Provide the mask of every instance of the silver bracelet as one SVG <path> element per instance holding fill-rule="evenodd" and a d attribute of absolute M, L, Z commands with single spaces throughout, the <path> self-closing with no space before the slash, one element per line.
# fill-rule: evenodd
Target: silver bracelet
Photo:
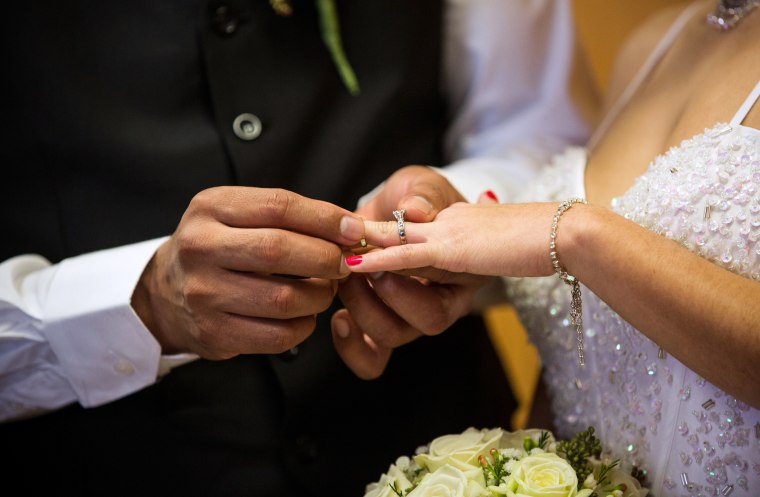
<path fill-rule="evenodd" d="M 561 215 L 576 203 L 588 204 L 586 200 L 581 198 L 571 198 L 560 203 L 554 215 L 551 228 L 550 239 L 550 255 L 552 264 L 555 272 L 562 281 L 571 286 L 571 298 L 570 313 L 571 321 L 575 328 L 577 337 L 577 346 L 579 365 L 584 367 L 585 363 L 583 341 L 583 332 L 581 292 L 578 280 L 567 272 L 561 265 L 559 261 L 556 246 L 556 238 L 557 228 Z"/>

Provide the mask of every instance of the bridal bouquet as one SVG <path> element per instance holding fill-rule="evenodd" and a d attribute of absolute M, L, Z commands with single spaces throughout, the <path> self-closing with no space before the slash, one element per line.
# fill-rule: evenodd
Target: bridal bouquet
<path fill-rule="evenodd" d="M 600 459 L 601 445 L 594 435 L 594 429 L 590 428 L 568 441 L 556 440 L 549 431 L 533 430 L 507 432 L 498 428 L 479 430 L 470 428 L 460 434 L 446 435 L 435 439 L 427 446 L 420 447 L 413 457 L 400 456 L 377 481 L 368 485 L 364 497 L 618 497 L 646 497 L 648 490 L 642 487 L 638 480 L 620 468 L 618 462 Z"/>

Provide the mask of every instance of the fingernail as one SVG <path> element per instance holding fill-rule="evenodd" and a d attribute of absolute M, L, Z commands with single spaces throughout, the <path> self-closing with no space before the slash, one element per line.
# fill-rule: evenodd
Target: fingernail
<path fill-rule="evenodd" d="M 355 266 L 361 263 L 363 258 L 362 255 L 353 255 L 345 258 L 346 264 L 349 266 Z"/>
<path fill-rule="evenodd" d="M 494 192 L 492 190 L 488 190 L 484 193 L 492 200 L 498 202 L 498 199 Z"/>
<path fill-rule="evenodd" d="M 350 334 L 350 328 L 347 322 L 343 319 L 335 319 L 333 322 L 333 328 L 335 332 L 339 337 L 343 338 L 347 338 Z"/>
<path fill-rule="evenodd" d="M 410 197 L 404 201 L 404 208 L 408 210 L 416 209 L 422 212 L 427 216 L 433 210 L 433 206 L 429 200 L 424 197 L 417 195 Z"/>
<path fill-rule="evenodd" d="M 345 216 L 341 218 L 339 230 L 342 235 L 351 240 L 359 241 L 364 236 L 364 223 L 360 219 L 349 216 Z"/>

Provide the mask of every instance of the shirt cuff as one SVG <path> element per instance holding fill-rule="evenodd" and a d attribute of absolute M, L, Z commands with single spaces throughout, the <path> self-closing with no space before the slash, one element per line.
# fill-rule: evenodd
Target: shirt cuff
<path fill-rule="evenodd" d="M 459 163 L 454 163 L 457 165 L 451 165 L 445 168 L 433 168 L 440 174 L 470 203 L 475 203 L 481 193 L 487 190 L 491 190 L 500 199 L 505 199 L 505 194 L 504 189 L 494 182 L 487 172 L 480 170 L 473 170 L 464 165 L 461 168 Z M 479 161 L 476 159 L 469 159 L 461 162 L 473 163 Z"/>
<path fill-rule="evenodd" d="M 158 377 L 160 378 L 168 374 L 172 369 L 198 359 L 200 357 L 196 354 L 186 353 L 180 353 L 182 354 L 166 355 L 161 356 L 158 372 Z"/>
<path fill-rule="evenodd" d="M 547 159 L 541 155 L 535 156 L 525 153 L 514 153 L 507 157 L 493 157 L 487 156 L 467 158 L 456 161 L 444 168 L 436 169 L 443 176 L 471 203 L 477 202 L 480 195 L 487 190 L 493 191 L 500 203 L 514 202 L 517 195 L 529 185 L 535 178 Z"/>
<path fill-rule="evenodd" d="M 167 238 L 163 238 L 87 254 L 65 260 L 50 269 L 49 289 L 42 305 L 45 318 L 43 332 L 82 405 L 88 407 L 100 405 L 130 394 L 154 383 L 158 375 L 161 347 L 139 318 L 130 304 L 132 293 L 145 267 L 157 249 Z"/>

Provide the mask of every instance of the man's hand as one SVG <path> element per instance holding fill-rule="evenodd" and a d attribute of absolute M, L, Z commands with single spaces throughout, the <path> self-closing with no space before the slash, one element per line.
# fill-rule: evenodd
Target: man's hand
<path fill-rule="evenodd" d="M 134 293 L 132 304 L 139 316 L 161 344 L 164 353 L 192 352 L 208 359 L 224 359 L 247 353 L 281 353 L 303 341 L 314 330 L 316 314 L 327 309 L 335 296 L 338 279 L 347 275 L 340 246 L 356 245 L 363 233 L 363 223 L 357 215 L 328 203 L 306 198 L 285 190 L 238 187 L 219 187 L 202 191 L 193 198 L 176 231 L 158 250 L 144 272 Z"/>
<path fill-rule="evenodd" d="M 405 219 L 414 222 L 428 222 L 433 220 L 441 210 L 454 203 L 466 201 L 463 196 L 441 175 L 431 168 L 423 166 L 407 166 L 397 171 L 386 180 L 379 192 L 364 205 L 357 210 L 358 214 L 370 220 L 388 220 L 393 219 L 392 210 L 405 209 L 406 213 Z"/>
<path fill-rule="evenodd" d="M 389 273 L 374 274 L 367 276 L 353 274 L 339 286 L 338 295 L 346 308 L 338 311 L 332 316 L 332 329 L 336 350 L 350 369 L 360 378 L 369 379 L 379 376 L 387 365 L 392 349 L 424 335 L 433 335 L 442 332 L 470 310 L 475 292 L 491 280 L 487 277 L 450 273 L 429 268 L 403 274 Z M 459 192 L 442 176 L 429 167 L 409 166 L 399 170 L 388 179 L 376 196 L 356 211 L 367 220 L 391 220 L 393 210 L 406 209 L 405 219 L 414 222 L 431 222 L 439 212 L 453 203 L 465 201 Z"/>

